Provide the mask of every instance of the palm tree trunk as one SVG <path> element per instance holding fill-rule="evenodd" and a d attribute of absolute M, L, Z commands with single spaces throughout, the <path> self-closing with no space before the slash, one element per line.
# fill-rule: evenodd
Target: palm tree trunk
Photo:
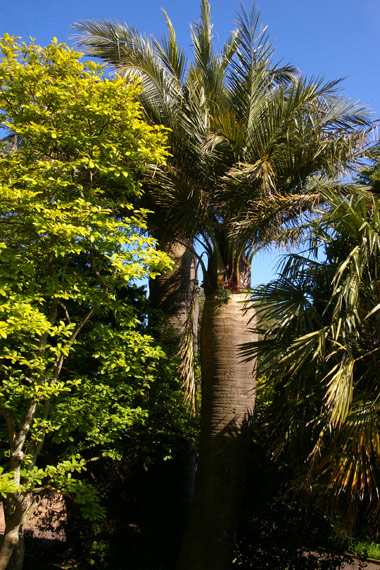
<path fill-rule="evenodd" d="M 250 330 L 255 325 L 251 322 L 252 312 L 248 315 L 243 310 L 247 295 L 243 293 L 230 294 L 226 301 L 221 301 L 214 295 L 206 298 L 202 321 L 201 336 L 202 384 L 201 434 L 199 462 L 196 478 L 194 502 L 189 524 L 184 538 L 178 566 L 178 570 L 225 570 L 230 567 L 239 515 L 240 504 L 244 482 L 247 447 L 250 435 L 250 420 L 252 415 L 255 392 L 255 362 L 242 362 L 238 349 L 241 344 L 255 340 L 255 334 Z"/>
<path fill-rule="evenodd" d="M 176 343 L 184 331 L 189 317 L 194 291 L 196 284 L 196 266 L 194 254 L 183 244 L 176 241 L 169 243 L 159 243 L 160 250 L 168 254 L 175 263 L 174 271 L 169 271 L 150 280 L 150 299 L 153 307 L 162 310 L 168 319 L 165 330 L 162 335 L 164 341 L 172 340 Z"/>
<path fill-rule="evenodd" d="M 184 441 L 179 443 L 176 455 L 170 462 L 156 469 L 153 492 L 160 495 L 160 502 L 165 505 L 165 514 L 160 508 L 151 514 L 152 528 L 147 534 L 153 537 L 145 546 L 148 551 L 154 549 L 155 553 L 149 552 L 157 557 L 156 562 L 169 565 L 174 564 L 178 554 L 183 530 L 188 520 L 194 493 L 195 459 L 194 444 L 190 441 Z M 193 350 L 197 351 L 198 312 L 198 300 L 196 287 L 197 281 L 195 255 L 184 245 L 176 241 L 169 243 L 160 242 L 159 248 L 170 256 L 175 263 L 174 269 L 157 277 L 149 282 L 151 303 L 154 309 L 158 309 L 164 313 L 165 320 L 164 327 L 159 330 L 158 337 L 161 343 L 174 353 L 178 351 L 182 337 L 191 325 L 193 332 Z M 171 486 L 161 484 L 167 477 L 167 470 L 172 471 Z M 156 548 L 155 544 L 159 544 L 160 548 Z"/>

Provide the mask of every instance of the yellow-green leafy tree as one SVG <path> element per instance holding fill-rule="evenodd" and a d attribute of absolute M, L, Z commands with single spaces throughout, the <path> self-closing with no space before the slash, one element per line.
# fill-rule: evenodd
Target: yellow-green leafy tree
<path fill-rule="evenodd" d="M 117 454 L 115 443 L 132 423 L 144 421 L 145 408 L 135 403 L 133 394 L 147 392 L 153 381 L 157 362 L 163 355 L 159 347 L 138 329 L 136 319 L 130 307 L 121 301 L 118 291 L 133 279 L 157 274 L 171 265 L 167 256 L 157 251 L 154 240 L 144 237 L 146 213 L 131 205 L 141 193 L 139 180 L 147 164 L 162 163 L 166 157 L 164 129 L 149 126 L 142 120 L 138 97 L 140 86 L 117 78 L 112 81 L 104 79 L 102 67 L 92 62 L 81 63 L 78 53 L 55 41 L 45 48 L 32 44 L 28 45 L 6 35 L 0 41 L 0 125 L 3 131 L 0 153 L 0 411 L 1 418 L 0 486 L 6 517 L 6 528 L 0 551 L 0 569 L 6 568 L 20 538 L 22 526 L 37 504 L 40 490 L 48 485 L 72 493 L 83 508 L 84 515 L 91 518 L 103 515 L 94 491 L 75 475 L 83 471 L 94 447 L 106 454 Z M 76 372 L 70 363 L 78 352 L 96 367 L 95 373 Z M 52 441 L 60 445 L 60 456 L 44 455 L 44 446 Z"/>

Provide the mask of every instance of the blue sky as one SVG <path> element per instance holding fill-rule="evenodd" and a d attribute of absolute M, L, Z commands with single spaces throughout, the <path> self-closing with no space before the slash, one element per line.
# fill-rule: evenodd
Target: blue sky
<path fill-rule="evenodd" d="M 278 60 L 294 64 L 307 75 L 322 75 L 328 80 L 343 78 L 342 91 L 344 95 L 369 105 L 374 111 L 376 117 L 380 117 L 380 0 L 265 0 L 258 0 L 257 4 L 261 11 L 261 22 L 269 27 L 270 35 L 275 46 Z M 25 41 L 33 36 L 38 44 L 45 45 L 55 36 L 61 42 L 71 43 L 70 23 L 82 19 L 112 19 L 125 21 L 142 32 L 159 36 L 165 32 L 165 22 L 160 8 L 165 8 L 176 29 L 179 43 L 186 48 L 190 46 L 189 24 L 198 19 L 200 0 L 0 0 L 0 35 L 6 33 L 19 36 Z M 221 45 L 234 26 L 234 18 L 240 7 L 240 0 L 213 0 L 212 5 L 215 38 Z M 268 281 L 273 274 L 273 265 L 276 255 L 260 256 L 254 264 L 253 283 Z M 250 6 L 248 0 L 245 5 Z"/>

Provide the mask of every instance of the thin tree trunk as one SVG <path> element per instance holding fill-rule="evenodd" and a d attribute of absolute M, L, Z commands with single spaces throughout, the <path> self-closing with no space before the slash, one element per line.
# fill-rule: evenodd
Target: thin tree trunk
<path fill-rule="evenodd" d="M 23 534 L 23 523 L 29 506 L 27 498 L 19 493 L 9 494 L 3 501 L 5 520 L 5 529 L 3 539 L 0 548 L 0 570 L 4 570 L 12 567 L 13 570 L 21 570 L 23 566 L 24 553 Z"/>
<path fill-rule="evenodd" d="M 14 548 L 13 553 L 7 566 L 7 570 L 22 570 L 24 566 L 25 550 L 25 544 L 23 526 L 19 533 L 19 538 L 18 542 Z"/>
<path fill-rule="evenodd" d="M 243 308 L 247 297 L 244 293 L 231 294 L 227 301 L 221 301 L 213 295 L 206 299 L 203 313 L 201 335 L 202 386 L 201 434 L 199 462 L 196 478 L 194 502 L 188 527 L 184 538 L 178 565 L 178 570 L 226 570 L 230 568 L 239 514 L 245 471 L 246 456 L 250 433 L 250 420 L 252 415 L 255 392 L 255 362 L 243 363 L 239 353 L 239 345 L 255 340 L 255 334 L 250 330 L 254 325 L 248 320 L 252 318 L 252 312 L 245 314 Z"/>

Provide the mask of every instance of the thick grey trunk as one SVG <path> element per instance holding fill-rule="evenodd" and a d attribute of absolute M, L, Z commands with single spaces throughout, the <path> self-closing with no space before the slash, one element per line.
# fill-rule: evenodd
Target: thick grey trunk
<path fill-rule="evenodd" d="M 230 566 L 238 520 L 245 472 L 246 457 L 250 434 L 250 420 L 252 415 L 255 392 L 255 362 L 243 363 L 239 351 L 240 344 L 255 340 L 255 334 L 250 330 L 254 325 L 249 321 L 253 313 L 245 314 L 244 309 L 245 294 L 232 294 L 226 303 L 213 296 L 206 299 L 203 313 L 201 333 L 202 389 L 201 431 L 200 451 L 193 507 L 188 528 L 185 534 L 178 566 L 178 570 L 227 570 Z"/>

